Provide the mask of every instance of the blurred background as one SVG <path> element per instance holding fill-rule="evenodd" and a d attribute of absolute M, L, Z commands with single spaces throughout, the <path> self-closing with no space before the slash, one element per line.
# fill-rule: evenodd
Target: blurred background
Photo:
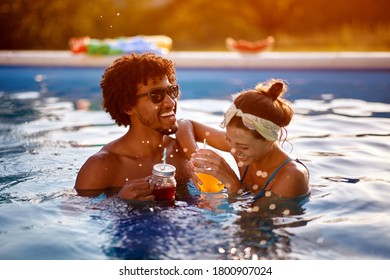
<path fill-rule="evenodd" d="M 99 39 L 141 35 L 166 35 L 173 39 L 173 51 L 226 51 L 225 41 L 227 37 L 249 40 L 259 40 L 267 36 L 275 37 L 274 51 L 390 51 L 390 0 L 357 0 L 341 1 L 317 0 L 225 0 L 221 1 L 197 0 L 88 0 L 81 1 L 60 0 L 0 0 L 0 50 L 65 50 L 69 48 L 68 42 L 71 37 L 87 36 Z"/>

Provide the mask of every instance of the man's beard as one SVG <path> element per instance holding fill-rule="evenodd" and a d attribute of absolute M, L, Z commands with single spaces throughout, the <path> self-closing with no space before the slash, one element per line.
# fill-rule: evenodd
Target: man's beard
<path fill-rule="evenodd" d="M 175 134 L 179 128 L 176 120 L 174 124 L 167 128 L 168 127 L 163 127 L 162 123 L 159 123 L 153 116 L 149 115 L 139 114 L 138 117 L 139 120 L 143 125 L 148 127 L 156 131 L 157 131 L 162 135 L 168 135 Z M 175 105 L 174 111 L 176 114 L 176 107 Z"/>
<path fill-rule="evenodd" d="M 178 129 L 178 125 L 177 124 L 173 126 L 168 129 L 160 128 L 159 131 L 162 135 L 169 135 L 174 134 L 176 133 Z"/>
<path fill-rule="evenodd" d="M 178 129 L 178 125 L 177 122 L 173 125 L 168 128 L 163 127 L 159 125 L 153 125 L 153 121 L 149 119 L 145 118 L 141 116 L 140 120 L 144 125 L 149 127 L 157 131 L 162 135 L 169 135 L 174 134 L 176 133 Z"/>

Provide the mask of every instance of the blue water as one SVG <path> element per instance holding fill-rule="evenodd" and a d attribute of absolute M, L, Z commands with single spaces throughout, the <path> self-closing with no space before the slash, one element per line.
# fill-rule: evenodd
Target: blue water
<path fill-rule="evenodd" d="M 113 122 L 100 108 L 101 101 L 99 83 L 104 68 L 2 67 L 0 72 L 0 259 L 390 259 L 390 71 L 251 70 L 203 69 L 199 70 L 178 68 L 177 78 L 183 92 L 178 111 L 179 117 L 193 118 L 216 127 L 221 120 L 223 111 L 229 106 L 230 94 L 246 88 L 251 88 L 259 81 L 275 78 L 285 79 L 289 85 L 288 99 L 292 100 L 296 114 L 288 129 L 289 142 L 282 146 L 294 157 L 298 157 L 309 167 L 311 175 L 311 196 L 307 202 L 278 202 L 276 210 L 260 211 L 249 207 L 249 197 L 244 195 L 230 202 L 224 192 L 217 194 L 204 194 L 189 186 L 182 188 L 174 205 L 169 206 L 149 205 L 128 205 L 115 197 L 80 197 L 74 191 L 73 184 L 77 173 L 84 161 L 104 144 L 122 135 L 127 130 L 115 126 Z M 90 111 L 77 110 L 75 104 L 81 97 L 91 101 Z"/>

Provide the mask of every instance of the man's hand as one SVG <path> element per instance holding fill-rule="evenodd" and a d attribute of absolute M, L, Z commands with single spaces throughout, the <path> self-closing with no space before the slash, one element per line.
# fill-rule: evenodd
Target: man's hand
<path fill-rule="evenodd" d="M 150 185 L 149 182 L 149 178 L 142 178 L 126 182 L 126 183 L 121 189 L 118 194 L 118 195 L 121 199 L 128 200 L 154 201 L 153 189 Z"/>

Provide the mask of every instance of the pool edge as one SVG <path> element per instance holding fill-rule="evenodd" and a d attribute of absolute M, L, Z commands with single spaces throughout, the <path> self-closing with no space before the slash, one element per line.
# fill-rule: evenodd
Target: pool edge
<path fill-rule="evenodd" d="M 233 52 L 170 52 L 166 57 L 171 59 L 175 62 L 177 67 L 202 68 L 234 68 L 257 69 L 371 69 L 375 70 L 390 69 L 390 52 L 265 52 L 257 54 L 245 55 Z M 69 51 L 0 51 L 0 65 L 13 66 L 45 66 L 78 67 L 105 67 L 111 64 L 118 56 L 96 56 L 81 54 L 73 54 Z"/>

